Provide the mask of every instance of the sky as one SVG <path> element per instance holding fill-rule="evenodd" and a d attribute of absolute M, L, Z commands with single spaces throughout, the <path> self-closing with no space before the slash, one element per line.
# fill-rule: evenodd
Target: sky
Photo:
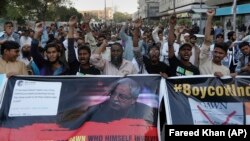
<path fill-rule="evenodd" d="M 138 7 L 137 0 L 106 0 L 106 5 L 108 7 L 112 7 L 112 5 L 117 8 L 117 11 L 122 12 L 126 12 L 130 14 L 136 12 Z M 89 10 L 100 10 L 104 9 L 105 1 L 105 0 L 72 0 L 73 4 L 73 8 L 74 6 L 78 11 Z"/>

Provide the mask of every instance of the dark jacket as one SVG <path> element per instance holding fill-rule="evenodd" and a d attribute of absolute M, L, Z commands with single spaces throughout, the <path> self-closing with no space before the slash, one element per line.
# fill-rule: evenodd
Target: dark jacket
<path fill-rule="evenodd" d="M 31 54 L 35 63 L 38 67 L 40 71 L 40 75 L 65 75 L 69 74 L 69 71 L 67 67 L 61 62 L 60 61 L 61 67 L 62 68 L 58 68 L 57 70 L 52 70 L 52 68 L 51 63 L 42 56 L 38 50 L 38 47 L 39 41 L 35 39 L 33 39 L 31 45 Z"/>

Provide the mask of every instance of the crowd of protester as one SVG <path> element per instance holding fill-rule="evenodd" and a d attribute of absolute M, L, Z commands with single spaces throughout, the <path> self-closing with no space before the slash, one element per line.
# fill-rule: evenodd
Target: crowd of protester
<path fill-rule="evenodd" d="M 83 23 L 79 23 L 80 20 L 73 15 L 69 20 L 67 25 L 57 27 L 56 22 L 48 25 L 41 21 L 37 21 L 34 28 L 22 28 L 19 32 L 15 32 L 12 21 L 4 23 L 4 30 L 0 34 L 1 57 L 0 60 L 0 73 L 5 73 L 9 77 L 15 75 L 111 75 L 148 74 L 159 74 L 165 78 L 173 76 L 206 75 L 213 75 L 218 77 L 227 76 L 246 75 L 250 74 L 250 64 L 249 60 L 250 50 L 250 35 L 244 34 L 240 41 L 236 40 L 236 31 L 231 31 L 227 33 L 227 39 L 224 39 L 224 30 L 220 27 L 213 28 L 212 18 L 215 14 L 215 10 L 208 10 L 206 25 L 204 31 L 205 36 L 204 41 L 200 48 L 197 44 L 197 38 L 196 34 L 200 32 L 200 28 L 195 23 L 191 28 L 181 25 L 177 25 L 177 18 L 173 14 L 166 27 L 160 24 L 155 27 L 144 25 L 141 19 L 133 21 L 129 20 L 124 24 L 116 24 L 107 26 L 106 24 L 91 24 L 91 17 L 85 14 L 82 19 Z M 242 31 L 247 33 L 246 29 L 242 27 Z M 248 33 L 250 33 L 250 28 L 248 28 Z"/>

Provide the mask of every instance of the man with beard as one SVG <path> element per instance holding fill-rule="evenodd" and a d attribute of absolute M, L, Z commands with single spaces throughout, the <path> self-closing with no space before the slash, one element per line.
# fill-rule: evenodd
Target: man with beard
<path fill-rule="evenodd" d="M 24 30 L 24 33 L 22 37 L 21 35 L 20 42 L 20 46 L 23 47 L 25 45 L 31 45 L 32 38 L 30 37 L 29 36 L 29 32 L 30 34 L 29 30 Z"/>
<path fill-rule="evenodd" d="M 100 71 L 93 66 L 91 66 L 89 62 L 91 54 L 91 51 L 89 47 L 87 46 L 82 46 L 84 45 L 78 46 L 78 61 L 77 59 L 74 48 L 74 30 L 77 23 L 77 18 L 74 16 L 72 16 L 69 21 L 69 25 L 68 40 L 68 61 L 70 69 L 70 74 L 74 75 L 78 72 L 82 73 L 83 74 L 100 74 Z"/>
<path fill-rule="evenodd" d="M 228 47 L 227 55 L 224 59 L 222 63 L 230 69 L 230 73 L 235 73 L 235 69 L 237 65 L 238 61 L 239 57 L 238 59 L 239 50 L 238 46 L 235 44 L 236 38 L 236 32 L 234 31 L 230 31 L 230 33 L 229 31 L 227 35 L 228 37 L 228 41 L 226 43 L 229 48 Z"/>
<path fill-rule="evenodd" d="M 37 23 L 36 23 L 34 39 L 32 40 L 31 49 L 31 54 L 34 60 L 40 71 L 40 75 L 59 75 L 68 74 L 68 70 L 67 69 L 63 63 L 59 61 L 60 53 L 60 46 L 55 43 L 50 43 L 45 46 L 45 49 L 47 60 L 43 58 L 43 56 L 39 53 L 38 48 L 39 41 L 41 37 L 43 29 L 43 26 L 41 22 Z"/>
<path fill-rule="evenodd" d="M 220 43 L 215 43 L 214 49 L 213 52 L 213 57 L 211 58 L 209 58 L 209 51 L 212 40 L 211 40 L 210 36 L 212 24 L 212 19 L 215 14 L 215 12 L 214 10 L 211 10 L 207 11 L 207 18 L 205 32 L 205 39 L 203 44 L 201 48 L 200 57 L 200 62 L 199 69 L 201 73 L 202 74 L 206 75 L 210 74 L 214 75 L 218 77 L 221 77 L 226 75 L 230 75 L 230 71 L 227 67 L 222 64 L 222 60 L 226 57 L 228 48 L 228 46 L 224 43 L 218 44 Z"/>
<path fill-rule="evenodd" d="M 26 45 L 22 46 L 21 51 L 21 53 L 18 59 L 20 61 L 24 63 L 25 63 L 26 67 L 27 67 L 28 73 L 30 75 L 38 75 L 40 74 L 39 70 L 37 66 L 33 60 L 32 55 L 31 57 L 30 48 L 31 50 L 30 44 L 24 44 Z"/>
<path fill-rule="evenodd" d="M 92 54 L 97 48 L 98 47 L 100 46 L 97 46 L 97 42 L 94 36 L 95 31 L 91 29 L 90 24 L 91 19 L 90 15 L 85 13 L 83 17 L 83 20 L 84 22 L 81 27 L 83 31 L 87 32 L 86 33 L 85 37 L 84 35 L 85 43 L 88 43 L 90 47 Z"/>
<path fill-rule="evenodd" d="M 168 38 L 168 44 L 169 50 L 168 48 L 169 54 L 169 63 L 172 70 L 173 76 L 195 75 L 199 75 L 200 73 L 198 68 L 191 63 L 190 62 L 189 60 L 192 54 L 192 45 L 189 43 L 185 43 L 180 46 L 179 51 L 179 60 L 175 55 L 174 49 L 173 45 L 175 41 L 174 28 L 174 27 L 176 24 L 176 16 L 174 15 L 172 16 L 171 17 L 169 25 L 171 25 L 170 26 Z"/>
<path fill-rule="evenodd" d="M 109 75 L 122 75 L 137 74 L 137 71 L 134 65 L 130 61 L 123 59 L 123 49 L 121 44 L 117 43 L 112 44 L 111 47 L 111 59 L 110 61 L 102 58 L 101 52 L 102 54 L 103 50 L 105 50 L 108 45 L 107 41 L 105 40 L 104 40 L 100 47 L 97 49 L 96 50 L 92 56 L 91 55 L 90 61 L 93 65 L 101 71 L 102 71 L 102 74 Z"/>
<path fill-rule="evenodd" d="M 194 66 L 199 67 L 199 58 L 200 50 L 197 44 L 197 39 L 196 35 L 192 34 L 190 36 L 190 43 L 192 46 L 192 54 L 189 60 Z"/>
<path fill-rule="evenodd" d="M 139 35 L 141 25 L 142 27 L 142 22 L 139 18 L 135 23 L 134 25 L 135 29 L 134 30 L 133 43 L 134 49 L 134 53 L 136 57 L 136 61 L 138 65 L 139 73 L 159 74 L 160 74 L 164 77 L 166 77 L 170 75 L 170 68 L 164 63 L 160 61 L 160 49 L 161 45 L 159 44 L 154 44 L 150 46 L 149 47 L 148 52 L 148 56 L 142 56 L 142 54 L 139 48 L 138 47 Z"/>

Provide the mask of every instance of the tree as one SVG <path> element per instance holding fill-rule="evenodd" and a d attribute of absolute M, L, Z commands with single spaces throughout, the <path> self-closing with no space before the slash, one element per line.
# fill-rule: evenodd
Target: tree
<path fill-rule="evenodd" d="M 51 20 L 64 21 L 68 21 L 72 15 L 77 16 L 78 18 L 78 19 L 82 17 L 81 15 L 82 14 L 78 12 L 75 8 L 71 7 L 61 6 L 56 6 L 58 7 L 53 7 L 53 9 L 51 8 L 48 9 L 48 15 L 50 16 L 47 16 L 47 19 L 51 21 Z"/>
<path fill-rule="evenodd" d="M 1 0 L 0 9 L 0 17 L 3 17 L 5 15 L 6 11 L 5 7 L 7 6 L 7 0 Z"/>
<path fill-rule="evenodd" d="M 131 18 L 132 17 L 128 14 L 127 13 L 115 12 L 113 16 L 114 21 L 118 23 L 124 22 Z"/>
<path fill-rule="evenodd" d="M 221 21 L 219 20 L 215 20 L 214 23 L 214 25 L 218 26 L 222 26 L 223 25 Z"/>
<path fill-rule="evenodd" d="M 192 23 L 191 19 L 179 19 L 178 22 L 179 25 L 185 25 L 189 27 L 191 27 Z"/>
<path fill-rule="evenodd" d="M 54 9 L 55 7 L 60 6 L 65 4 L 69 4 L 72 2 L 69 0 L 9 0 L 7 4 L 4 7 L 7 12 L 5 13 L 7 13 L 5 17 L 9 19 L 15 20 L 19 18 L 24 18 L 33 20 L 36 18 L 42 20 L 46 20 L 47 17 L 49 12 L 48 10 L 50 9 Z"/>

